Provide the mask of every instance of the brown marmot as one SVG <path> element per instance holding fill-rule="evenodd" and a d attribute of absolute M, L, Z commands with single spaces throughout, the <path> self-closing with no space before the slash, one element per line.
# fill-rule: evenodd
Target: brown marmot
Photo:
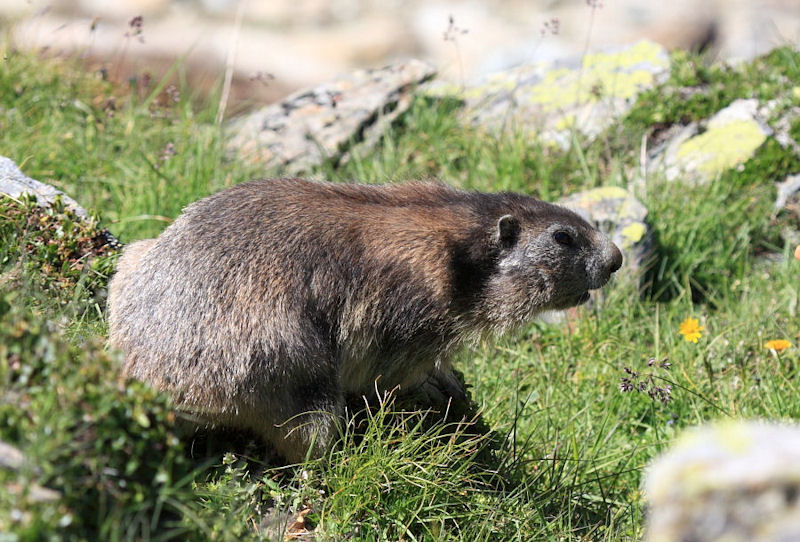
<path fill-rule="evenodd" d="M 623 262 L 619 249 L 604 235 L 570 210 L 522 195 L 506 193 L 489 194 L 457 190 L 443 184 L 419 182 L 381 186 L 313 182 L 297 179 L 272 179 L 240 184 L 192 204 L 157 238 L 133 243 L 125 250 L 109 288 L 110 343 L 124 353 L 124 374 L 172 393 L 178 403 L 209 423 L 252 429 L 291 462 L 322 454 L 335 436 L 338 419 L 344 412 L 345 397 L 397 389 L 402 393 L 423 391 L 435 401 L 464 393 L 452 372 L 448 358 L 465 340 L 487 331 L 498 332 L 526 323 L 543 310 L 566 308 L 587 301 L 590 290 L 602 287 Z"/>

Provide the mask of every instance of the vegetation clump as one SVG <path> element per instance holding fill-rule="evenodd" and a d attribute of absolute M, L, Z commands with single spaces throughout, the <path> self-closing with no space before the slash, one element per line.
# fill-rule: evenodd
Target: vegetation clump
<path fill-rule="evenodd" d="M 11 290 L 4 286 L 0 292 L 0 387 L 0 440 L 23 451 L 26 460 L 18 470 L 0 469 L 0 532 L 14 532 L 23 540 L 62 537 L 66 539 L 140 539 L 173 531 L 182 514 L 191 467 L 174 429 L 175 413 L 166 399 L 137 383 L 122 384 L 114 378 L 117 363 L 105 350 L 102 336 L 90 336 L 79 342 L 65 337 L 62 320 L 42 315 L 29 305 L 30 291 Z M 60 498 L 39 503 L 28 490 L 35 484 L 57 491 Z"/>
<path fill-rule="evenodd" d="M 4 273 L 2 282 L 27 282 L 42 290 L 47 291 L 49 296 L 64 303 L 76 301 L 83 306 L 105 288 L 109 275 L 113 270 L 115 259 L 121 245 L 105 228 L 101 228 L 96 219 L 84 220 L 57 199 L 52 206 L 39 206 L 34 197 L 25 195 L 20 202 L 6 196 L 0 196 L 0 248 L 0 259 Z"/>

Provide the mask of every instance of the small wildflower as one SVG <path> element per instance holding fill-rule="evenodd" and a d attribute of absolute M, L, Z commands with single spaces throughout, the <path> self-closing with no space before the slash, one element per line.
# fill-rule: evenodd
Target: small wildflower
<path fill-rule="evenodd" d="M 261 71 L 256 71 L 249 76 L 249 80 L 253 82 L 257 81 L 261 83 L 267 87 L 271 81 L 275 79 L 275 77 L 273 74 Z"/>
<path fill-rule="evenodd" d="M 795 249 L 794 253 L 794 257 L 798 260 L 800 260 L 800 245 L 798 245 Z"/>
<path fill-rule="evenodd" d="M 696 343 L 701 336 L 701 332 L 705 328 L 699 325 L 699 319 L 688 317 L 680 324 L 679 329 L 680 334 L 683 335 L 684 339 L 689 342 Z"/>
<path fill-rule="evenodd" d="M 781 339 L 773 340 L 767 341 L 764 345 L 765 348 L 773 350 L 777 352 L 780 352 L 792 346 L 792 345 L 789 341 Z"/>
<path fill-rule="evenodd" d="M 459 27 L 455 25 L 454 17 L 451 15 L 449 15 L 448 20 L 448 26 L 446 30 L 443 34 L 444 41 L 451 41 L 455 42 L 458 36 L 467 34 L 468 30 Z"/>
<path fill-rule="evenodd" d="M 174 144 L 172 142 L 168 142 L 162 150 L 159 157 L 158 163 L 153 166 L 157 169 L 162 164 L 168 161 L 172 157 L 178 154 Z"/>
<path fill-rule="evenodd" d="M 558 35 L 560 28 L 560 21 L 556 16 L 547 21 L 544 22 L 540 31 L 541 36 L 545 36 L 547 34 Z"/>
<path fill-rule="evenodd" d="M 652 367 L 657 366 L 667 370 L 671 367 L 671 363 L 667 362 L 669 358 L 665 357 L 659 362 L 656 361 L 656 358 L 649 358 L 647 361 L 647 366 Z"/>
<path fill-rule="evenodd" d="M 647 394 L 653 401 L 658 401 L 665 405 L 672 400 L 672 384 L 660 385 L 661 381 L 667 381 L 662 377 L 657 376 L 652 370 L 642 374 L 627 367 L 622 367 L 627 376 L 620 377 L 619 390 L 624 393 L 627 392 L 637 392 Z M 657 362 L 655 358 L 650 358 L 647 362 L 648 367 L 657 367 L 665 370 L 669 370 L 671 364 L 667 362 L 668 358 L 664 358 L 661 362 Z"/>
<path fill-rule="evenodd" d="M 124 34 L 127 37 L 136 37 L 140 43 L 144 43 L 143 30 L 143 17 L 140 15 L 132 18 L 128 23 L 130 30 Z"/>
<path fill-rule="evenodd" d="M 165 92 L 169 100 L 177 104 L 180 100 L 180 92 L 175 85 L 171 84 L 166 87 Z"/>
<path fill-rule="evenodd" d="M 171 157 L 177 155 L 177 150 L 172 142 L 168 142 L 162 150 L 160 157 L 162 161 L 166 161 Z"/>
<path fill-rule="evenodd" d="M 116 103 L 114 97 L 107 99 L 103 107 L 103 111 L 105 111 L 108 118 L 112 118 L 114 115 L 117 108 Z"/>

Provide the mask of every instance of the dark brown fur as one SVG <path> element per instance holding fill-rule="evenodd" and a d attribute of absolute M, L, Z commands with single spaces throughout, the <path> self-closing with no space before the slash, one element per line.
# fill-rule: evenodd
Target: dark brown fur
<path fill-rule="evenodd" d="M 601 287 L 621 264 L 621 252 L 602 234 L 569 210 L 520 195 L 464 192 L 440 184 L 414 183 L 380 186 L 316 183 L 293 178 L 244 183 L 192 204 L 159 238 L 131 244 L 125 251 L 109 290 L 110 342 L 125 354 L 124 374 L 173 393 L 177 401 L 208 422 L 253 429 L 290 461 L 322 453 L 332 439 L 347 396 L 397 388 L 404 392 L 427 391 L 442 398 L 463 393 L 450 368 L 449 355 L 469 337 L 487 331 L 501 332 L 530 320 L 542 310 L 565 308 L 586 301 L 588 290 Z"/>

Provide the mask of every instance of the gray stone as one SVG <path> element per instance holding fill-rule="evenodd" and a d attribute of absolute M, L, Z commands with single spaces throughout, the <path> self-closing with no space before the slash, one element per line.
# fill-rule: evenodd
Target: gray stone
<path fill-rule="evenodd" d="M 774 122 L 771 125 L 775 133 L 773 138 L 784 148 L 788 148 L 792 150 L 800 156 L 800 144 L 791 136 L 792 127 L 800 118 L 800 107 L 792 106 L 781 116 Z M 768 105 L 776 104 L 772 107 L 777 107 L 781 100 L 777 99 L 769 101 Z M 797 95 L 790 98 L 795 100 L 800 97 L 800 91 L 798 91 Z M 764 111 L 761 116 L 766 116 L 772 111 Z"/>
<path fill-rule="evenodd" d="M 643 491 L 650 507 L 646 540 L 650 542 L 707 542 L 723 540 L 727 542 L 771 542 L 800 540 L 800 426 L 771 423 L 744 422 L 728 422 L 687 431 L 671 450 L 655 461 L 648 470 Z"/>
<path fill-rule="evenodd" d="M 778 193 L 774 204 L 775 212 L 775 216 L 781 217 L 776 221 L 780 228 L 782 237 L 785 243 L 792 245 L 800 245 L 800 174 L 788 176 L 784 181 L 776 184 Z M 782 254 L 779 254 L 778 261 L 782 258 Z"/>
<path fill-rule="evenodd" d="M 61 499 L 61 493 L 57 491 L 40 485 L 35 483 L 27 483 L 24 485 L 16 483 L 8 483 L 4 486 L 8 492 L 17 496 L 24 496 L 28 502 L 33 503 L 53 502 Z"/>
<path fill-rule="evenodd" d="M 594 224 L 611 238 L 623 252 L 625 260 L 620 275 L 638 278 L 651 248 L 652 238 L 646 219 L 648 212 L 645 206 L 628 191 L 619 187 L 600 187 L 571 195 L 556 202 L 575 211 Z"/>
<path fill-rule="evenodd" d="M 380 138 L 387 124 L 408 108 L 416 86 L 432 78 L 435 74 L 433 67 L 420 61 L 412 60 L 377 70 L 361 70 L 309 89 L 302 90 L 283 100 L 230 123 L 228 127 L 228 150 L 238 153 L 239 158 L 261 164 L 282 174 L 301 174 L 329 159 L 335 161 L 347 160 L 351 144 L 358 143 L 362 146 L 370 146 Z"/>
<path fill-rule="evenodd" d="M 663 171 L 668 180 L 680 179 L 685 181 L 702 183 L 710 181 L 725 171 L 739 166 L 752 157 L 759 148 L 773 132 L 763 119 L 759 113 L 759 102 L 754 99 L 739 99 L 719 111 L 704 123 L 692 123 L 683 128 L 650 155 L 647 165 L 648 172 Z"/>
<path fill-rule="evenodd" d="M 33 503 L 42 502 L 51 502 L 59 499 L 62 495 L 57 491 L 53 490 L 35 483 L 27 483 L 24 485 L 14 482 L 10 482 L 4 486 L 7 491 L 15 495 L 25 496 L 28 501 Z M 16 471 L 21 470 L 26 465 L 27 461 L 22 451 L 15 447 L 0 440 L 0 468 Z"/>
<path fill-rule="evenodd" d="M 89 220 L 89 213 L 74 200 L 59 190 L 50 185 L 33 179 L 23 174 L 14 161 L 6 157 L 0 156 L 0 194 L 5 194 L 15 199 L 19 198 L 26 193 L 34 195 L 41 206 L 47 206 L 53 203 L 57 197 L 80 218 Z"/>
<path fill-rule="evenodd" d="M 778 194 L 774 206 L 776 210 L 781 210 L 791 203 L 800 206 L 800 174 L 796 174 L 787 177 L 783 182 L 777 183 Z"/>
<path fill-rule="evenodd" d="M 13 446 L 2 441 L 0 441 L 0 468 L 3 468 L 15 470 L 21 468 L 24 462 L 24 455 L 20 450 Z"/>
<path fill-rule="evenodd" d="M 433 83 L 427 91 L 431 96 L 460 98 L 465 104 L 464 117 L 474 125 L 495 131 L 508 129 L 533 134 L 543 140 L 565 148 L 570 146 L 574 132 L 592 139 L 630 110 L 638 94 L 656 84 L 668 75 L 670 63 L 666 50 L 654 42 L 643 40 L 631 46 L 583 56 L 580 60 L 557 63 L 530 64 L 491 76 L 482 84 L 466 88 L 444 83 Z"/>
<path fill-rule="evenodd" d="M 86 210 L 73 199 L 61 191 L 50 185 L 31 178 L 22 173 L 14 161 L 4 156 L 0 156 L 0 195 L 5 195 L 17 200 L 24 194 L 33 194 L 39 206 L 46 207 L 51 205 L 58 199 L 80 219 L 91 222 L 95 220 Z M 117 248 L 122 246 L 118 239 L 106 229 L 102 229 L 101 235 L 104 243 Z"/>

